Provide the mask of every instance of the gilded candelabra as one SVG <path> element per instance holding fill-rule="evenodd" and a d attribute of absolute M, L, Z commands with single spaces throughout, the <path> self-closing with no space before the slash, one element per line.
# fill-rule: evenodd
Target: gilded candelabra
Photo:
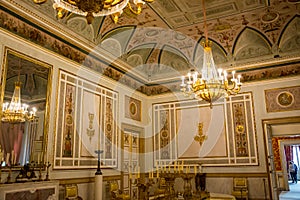
<path fill-rule="evenodd" d="M 164 178 L 166 183 L 166 192 L 165 192 L 169 198 L 169 199 L 173 199 L 175 196 L 175 191 L 174 187 L 175 179 L 177 178 L 177 174 L 175 173 L 171 173 L 169 173 L 165 172 L 161 173 L 161 178 Z"/>
<path fill-rule="evenodd" d="M 195 176 L 194 174 L 188 173 L 182 173 L 181 176 L 184 181 L 184 193 L 183 195 L 184 199 L 191 199 L 192 197 L 192 186 L 191 181 Z"/>

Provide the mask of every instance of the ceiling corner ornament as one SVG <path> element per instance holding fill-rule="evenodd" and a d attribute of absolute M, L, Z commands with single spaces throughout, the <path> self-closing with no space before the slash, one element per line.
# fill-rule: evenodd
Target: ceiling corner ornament
<path fill-rule="evenodd" d="M 268 9 L 267 10 L 261 17 L 261 21 L 264 23 L 271 23 L 277 21 L 279 18 L 279 13 L 274 11 L 272 11 Z"/>
<path fill-rule="evenodd" d="M 204 23 L 205 42 L 203 44 L 204 50 L 203 63 L 203 67 L 201 73 L 195 70 L 191 70 L 186 76 L 182 76 L 182 81 L 180 86 L 181 90 L 186 96 L 193 97 L 197 99 L 201 99 L 206 101 L 210 104 L 210 108 L 212 108 L 212 103 L 216 101 L 222 97 L 227 97 L 236 94 L 240 91 L 242 83 L 241 82 L 241 75 L 238 75 L 236 79 L 235 75 L 235 71 L 232 71 L 232 77 L 229 81 L 227 78 L 227 71 L 220 69 L 217 70 L 217 68 L 214 62 L 212 52 L 212 42 L 208 40 L 208 33 L 206 21 L 206 12 L 204 2 L 204 0 L 202 0 L 203 15 Z"/>
<path fill-rule="evenodd" d="M 111 16 L 114 22 L 117 23 L 120 15 L 123 13 L 123 9 L 127 6 L 131 12 L 137 15 L 141 13 L 143 5 L 147 2 L 150 3 L 155 0 L 54 0 L 53 8 L 56 9 L 58 18 L 64 18 L 69 12 L 84 16 L 86 17 L 88 25 L 93 22 L 94 17 L 105 16 Z M 45 3 L 48 0 L 33 0 L 34 3 L 39 4 Z"/>

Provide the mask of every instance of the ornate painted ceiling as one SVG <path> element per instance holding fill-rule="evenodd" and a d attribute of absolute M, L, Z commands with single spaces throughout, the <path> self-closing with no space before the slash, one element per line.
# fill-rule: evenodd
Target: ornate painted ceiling
<path fill-rule="evenodd" d="M 90 26 L 84 17 L 69 13 L 64 19 L 56 19 L 56 12 L 52 7 L 53 0 L 49 0 L 45 3 L 40 5 L 34 4 L 32 0 L 8 0 L 1 2 L 1 27 L 11 31 L 81 64 L 148 95 L 160 94 L 169 91 L 179 91 L 179 77 L 194 68 L 201 68 L 203 52 L 201 43 L 204 39 L 203 14 L 200 0 L 156 0 L 152 3 L 144 6 L 142 14 L 136 16 L 126 10 L 115 25 L 110 17 L 97 17 Z M 300 71 L 299 63 L 300 57 L 300 0 L 205 0 L 207 17 L 208 37 L 213 43 L 212 49 L 215 61 L 218 66 L 230 70 L 234 69 L 242 74 L 244 82 L 253 81 L 290 75 L 298 75 Z M 12 24 L 8 24 L 10 20 Z"/>

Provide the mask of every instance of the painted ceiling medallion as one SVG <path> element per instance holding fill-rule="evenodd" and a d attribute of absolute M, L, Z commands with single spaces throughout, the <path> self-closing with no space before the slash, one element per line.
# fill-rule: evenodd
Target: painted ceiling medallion
<path fill-rule="evenodd" d="M 267 10 L 267 12 L 262 15 L 261 20 L 263 23 L 271 23 L 275 21 L 279 18 L 279 14 L 277 12 L 273 11 Z"/>
<path fill-rule="evenodd" d="M 175 35 L 175 39 L 179 40 L 183 40 L 186 39 L 186 36 L 180 33 L 176 33 Z"/>
<path fill-rule="evenodd" d="M 145 35 L 149 37 L 153 37 L 159 34 L 159 31 L 157 30 L 151 30 L 145 33 Z"/>

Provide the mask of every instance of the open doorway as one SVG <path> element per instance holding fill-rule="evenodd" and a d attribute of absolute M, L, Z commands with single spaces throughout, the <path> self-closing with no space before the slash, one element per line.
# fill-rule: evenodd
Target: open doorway
<path fill-rule="evenodd" d="M 300 145 L 300 117 L 292 117 L 288 118 L 269 119 L 263 120 L 263 128 L 265 136 L 266 158 L 268 176 L 270 199 L 277 200 L 297 199 L 299 200 L 300 192 L 295 192 L 290 191 L 289 184 L 289 175 L 287 167 L 287 163 L 284 148 L 284 146 L 295 145 Z M 300 184 L 300 182 L 297 183 Z"/>
<path fill-rule="evenodd" d="M 287 183 L 289 187 L 289 191 L 298 192 L 300 192 L 300 183 L 298 182 L 300 179 L 299 171 L 300 161 L 300 143 L 295 143 L 296 141 L 292 142 L 294 143 L 286 144 L 284 146 L 284 152 L 285 156 L 284 157 L 285 161 L 282 162 L 285 167 L 286 167 L 287 171 Z M 294 166 L 296 166 L 296 171 L 294 172 L 291 171 L 291 165 L 294 170 L 295 167 Z M 292 164 L 291 164 L 291 160 L 294 163 Z M 293 178 L 293 173 L 295 173 L 295 174 Z M 295 179 L 296 177 L 296 181 Z"/>

